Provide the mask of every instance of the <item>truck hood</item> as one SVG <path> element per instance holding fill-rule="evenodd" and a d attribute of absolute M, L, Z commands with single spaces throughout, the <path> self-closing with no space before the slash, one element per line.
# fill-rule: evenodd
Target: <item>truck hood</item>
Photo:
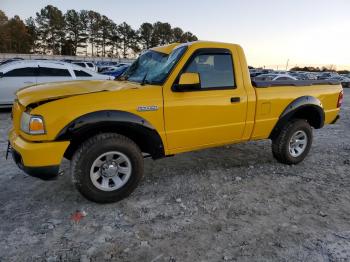
<path fill-rule="evenodd" d="M 65 98 L 73 96 L 94 93 L 98 92 L 115 91 L 120 90 L 141 88 L 142 86 L 140 84 L 123 81 L 124 82 L 114 81 L 94 80 L 92 81 L 72 81 L 66 82 L 48 83 L 30 86 L 19 90 L 16 94 L 18 100 L 21 105 L 26 106 L 33 104 Z"/>

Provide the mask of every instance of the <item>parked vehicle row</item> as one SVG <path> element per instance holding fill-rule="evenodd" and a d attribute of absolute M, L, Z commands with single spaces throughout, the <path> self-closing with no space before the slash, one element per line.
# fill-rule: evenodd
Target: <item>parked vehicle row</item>
<path fill-rule="evenodd" d="M 294 80 L 298 80 L 298 79 L 290 75 L 286 74 L 275 74 L 269 73 L 271 74 L 263 74 L 258 76 L 253 79 L 256 81 L 277 81 Z"/>
<path fill-rule="evenodd" d="M 342 86 L 345 88 L 350 88 L 350 74 L 346 75 L 340 75 L 336 72 L 316 72 L 294 71 L 286 71 L 278 70 L 280 71 L 269 69 L 250 69 L 250 75 L 253 81 L 279 81 L 302 80 L 324 80 L 337 81 L 341 82 Z"/>
<path fill-rule="evenodd" d="M 303 72 L 295 71 L 297 72 L 291 71 L 289 72 L 288 73 L 288 74 L 298 79 L 299 80 L 318 80 L 318 78 L 316 74 L 309 72 Z"/>
<path fill-rule="evenodd" d="M 105 75 L 114 76 L 112 77 L 117 78 L 121 76 L 130 66 L 129 64 L 121 64 L 120 66 L 114 67 L 108 70 L 102 71 L 101 73 Z"/>
<path fill-rule="evenodd" d="M 114 70 L 119 68 L 120 67 L 127 65 L 128 65 L 128 66 L 132 64 L 128 63 L 120 63 L 116 65 L 115 65 L 99 66 L 98 68 L 98 72 L 102 73 L 108 71 Z"/>
<path fill-rule="evenodd" d="M 337 75 L 339 76 L 334 76 L 328 79 L 329 80 L 333 80 L 341 82 L 343 88 L 350 88 L 350 79 L 349 77 L 341 76 Z"/>
<path fill-rule="evenodd" d="M 88 68 L 96 72 L 116 78 L 120 76 L 128 69 L 131 64 L 132 63 L 125 63 L 109 62 L 96 64 L 96 65 L 91 62 L 75 62 L 74 60 L 73 64 Z"/>
<path fill-rule="evenodd" d="M 82 80 L 113 80 L 114 78 L 108 75 L 99 74 L 93 71 L 74 64 L 64 62 L 45 60 L 18 60 L 7 63 L 0 66 L 0 107 L 10 107 L 12 104 L 15 97 L 15 92 L 24 87 L 43 83 L 67 81 Z"/>
<path fill-rule="evenodd" d="M 90 61 L 78 60 L 66 59 L 62 59 L 64 60 L 53 60 L 56 61 L 65 62 L 74 64 L 91 70 L 97 72 L 101 72 L 107 69 L 109 70 L 118 67 L 125 65 L 129 65 L 133 62 L 124 62 L 104 61 L 100 61 L 94 62 Z M 25 60 L 25 59 L 19 57 L 15 57 L 15 58 L 8 59 L 1 61 L 0 60 L 0 65 L 6 64 L 14 61 Z M 31 60 L 49 60 L 47 59 L 41 58 L 39 59 L 28 59 Z"/>
<path fill-rule="evenodd" d="M 98 61 L 96 62 L 96 66 L 97 66 L 99 70 L 104 67 L 111 66 L 116 66 L 120 63 L 119 62 L 109 61 Z"/>
<path fill-rule="evenodd" d="M 67 60 L 61 61 L 41 59 L 29 60 L 25 60 L 21 58 L 14 58 L 0 62 L 0 107 L 10 107 L 13 102 L 15 92 L 20 89 L 25 87 L 42 83 L 67 81 L 82 80 L 113 80 L 121 75 L 129 68 L 130 64 L 126 63 L 108 62 L 96 64 L 92 62 Z"/>
<path fill-rule="evenodd" d="M 79 62 L 73 61 L 72 63 L 83 67 L 88 68 L 96 72 L 107 75 L 115 77 L 115 78 L 120 76 L 121 75 L 128 69 L 131 64 L 132 63 L 123 63 L 111 62 L 101 63 L 95 64 L 91 62 L 77 61 Z"/>
<path fill-rule="evenodd" d="M 73 62 L 71 63 L 88 69 L 89 69 L 95 72 L 99 71 L 98 70 L 97 67 L 94 63 L 90 62 Z"/>

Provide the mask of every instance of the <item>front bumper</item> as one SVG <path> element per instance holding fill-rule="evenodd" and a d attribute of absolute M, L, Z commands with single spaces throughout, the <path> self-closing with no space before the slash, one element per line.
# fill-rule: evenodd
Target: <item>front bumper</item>
<path fill-rule="evenodd" d="M 70 141 L 56 142 L 29 142 L 17 135 L 13 129 L 9 135 L 9 141 L 11 145 L 12 149 L 12 156 L 18 167 L 30 175 L 44 179 L 49 179 L 58 174 L 59 168 L 64 155 L 64 153 L 69 145 Z"/>
<path fill-rule="evenodd" d="M 12 148 L 11 152 L 14 160 L 17 166 L 26 173 L 31 176 L 39 178 L 45 180 L 49 180 L 54 178 L 58 176 L 59 170 L 59 165 L 52 166 L 36 167 L 29 167 L 24 165 L 23 162 L 21 155 L 16 151 Z"/>

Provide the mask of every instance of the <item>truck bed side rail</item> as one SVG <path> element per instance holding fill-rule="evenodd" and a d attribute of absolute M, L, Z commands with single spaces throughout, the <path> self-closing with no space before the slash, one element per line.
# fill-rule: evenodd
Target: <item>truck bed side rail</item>
<path fill-rule="evenodd" d="M 277 87 L 278 86 L 303 86 L 322 85 L 339 85 L 340 83 L 339 81 L 335 80 L 294 80 L 268 81 L 253 81 L 252 79 L 252 85 L 257 88 Z"/>

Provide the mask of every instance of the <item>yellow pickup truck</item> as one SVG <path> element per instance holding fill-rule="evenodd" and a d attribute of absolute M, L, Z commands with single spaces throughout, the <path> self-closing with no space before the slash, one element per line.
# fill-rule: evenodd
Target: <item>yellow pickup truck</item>
<path fill-rule="evenodd" d="M 89 81 L 52 83 L 32 86 L 19 91 L 12 110 L 13 120 L 13 127 L 9 135 L 9 142 L 13 157 L 18 166 L 28 174 L 45 179 L 54 177 L 58 174 L 61 161 L 65 158 L 71 161 L 71 172 L 74 184 L 85 197 L 95 202 L 113 202 L 123 199 L 135 189 L 143 175 L 143 159 L 148 156 L 157 159 L 189 151 L 260 139 L 272 139 L 272 155 L 280 162 L 287 164 L 296 164 L 303 160 L 309 152 L 312 142 L 312 128 L 317 129 L 337 121 L 343 97 L 341 83 L 329 81 L 295 81 L 251 82 L 243 49 L 239 45 L 204 41 L 182 44 L 174 44 L 153 48 L 143 53 L 117 81 Z"/>

